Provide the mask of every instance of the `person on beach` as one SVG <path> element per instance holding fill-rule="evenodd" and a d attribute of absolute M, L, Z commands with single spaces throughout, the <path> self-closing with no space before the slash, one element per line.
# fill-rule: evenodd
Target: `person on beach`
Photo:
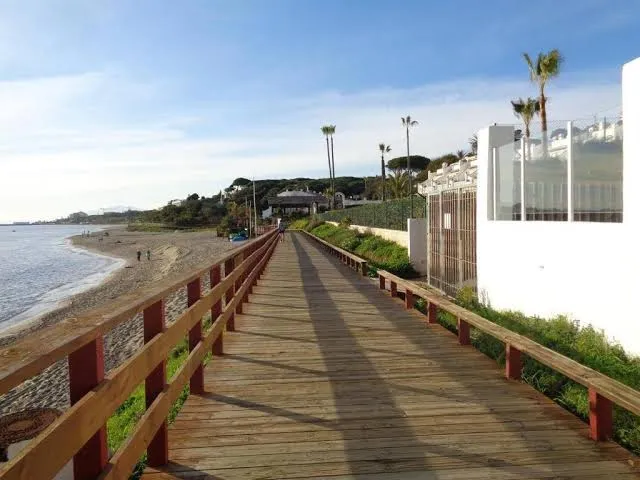
<path fill-rule="evenodd" d="M 279 223 L 278 228 L 280 239 L 281 242 L 285 241 L 284 240 L 285 226 L 286 228 L 284 221 L 281 220 Z"/>
<path fill-rule="evenodd" d="M 140 261 L 141 259 L 141 252 L 139 249 L 137 252 L 137 260 Z"/>
<path fill-rule="evenodd" d="M 146 254 L 147 260 L 150 261 L 151 259 L 151 253 L 149 249 L 147 249 Z"/>

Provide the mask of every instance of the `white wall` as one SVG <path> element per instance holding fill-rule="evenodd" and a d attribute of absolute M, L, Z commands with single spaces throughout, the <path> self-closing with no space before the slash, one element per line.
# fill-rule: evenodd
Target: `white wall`
<path fill-rule="evenodd" d="M 388 229 L 374 228 L 365 226 L 355 225 L 351 225 L 350 228 L 358 231 L 362 233 L 369 232 L 373 234 L 381 237 L 387 240 L 392 241 L 406 248 L 408 248 L 409 243 L 408 238 L 408 232 L 404 231 L 394 230 Z M 339 222 L 326 222 L 336 226 L 337 226 Z"/>
<path fill-rule="evenodd" d="M 508 133 L 508 127 L 489 127 L 479 132 L 478 170 L 477 249 L 478 288 L 480 296 L 489 302 L 494 308 L 518 310 L 530 315 L 551 316 L 557 314 L 565 314 L 581 322 L 604 330 L 609 337 L 619 342 L 630 352 L 640 355 L 640 320 L 637 305 L 640 300 L 640 189 L 637 184 L 640 174 L 640 138 L 632 132 L 640 132 L 640 59 L 636 59 L 623 68 L 623 104 L 625 137 L 623 141 L 624 197 L 623 223 L 488 221 L 490 183 L 488 173 L 491 147 L 501 142 Z"/>
<path fill-rule="evenodd" d="M 408 229 L 407 233 L 408 243 L 408 253 L 410 261 L 414 269 L 419 273 L 423 275 L 428 275 L 427 238 L 427 220 L 420 218 L 418 219 L 407 219 L 407 225 Z"/>

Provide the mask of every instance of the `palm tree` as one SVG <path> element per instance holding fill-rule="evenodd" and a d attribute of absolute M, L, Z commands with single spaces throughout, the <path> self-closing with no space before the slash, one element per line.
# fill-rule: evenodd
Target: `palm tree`
<path fill-rule="evenodd" d="M 463 160 L 465 158 L 466 154 L 467 153 L 463 150 L 458 150 L 456 153 L 458 160 Z"/>
<path fill-rule="evenodd" d="M 548 151 L 547 120 L 545 86 L 549 80 L 559 75 L 563 57 L 557 48 L 545 53 L 540 52 L 537 57 L 535 63 L 526 52 L 523 56 L 529 68 L 530 77 L 531 81 L 537 84 L 539 88 L 539 95 L 540 111 L 543 147 L 544 154 L 546 155 Z"/>
<path fill-rule="evenodd" d="M 331 165 L 333 181 L 333 197 L 335 197 L 336 190 L 336 186 L 335 181 L 336 183 L 335 168 L 335 160 L 334 151 L 333 136 L 336 130 L 336 125 L 329 125 L 329 131 L 331 147 Z"/>
<path fill-rule="evenodd" d="M 396 199 L 399 199 L 404 197 L 407 191 L 408 181 L 408 177 L 407 172 L 397 168 L 389 178 L 389 188 L 391 196 Z"/>
<path fill-rule="evenodd" d="M 385 153 L 392 151 L 390 145 L 386 145 L 383 143 L 379 143 L 379 149 L 381 153 L 381 166 L 382 184 L 381 188 L 382 192 L 382 201 L 385 201 L 385 190 L 386 172 L 385 168 L 384 157 Z"/>
<path fill-rule="evenodd" d="M 514 113 L 518 117 L 523 121 L 525 128 L 525 140 L 527 144 L 527 155 L 531 160 L 530 141 L 529 143 L 530 135 L 530 123 L 536 115 L 540 113 L 541 107 L 541 102 L 537 99 L 536 99 L 530 97 L 525 100 L 520 98 L 516 101 L 511 101 Z"/>
<path fill-rule="evenodd" d="M 327 154 L 329 170 L 329 174 L 330 184 L 329 188 L 330 192 L 330 208 L 333 209 L 333 199 L 334 195 L 333 194 L 334 182 L 333 178 L 331 157 L 330 148 L 329 138 L 332 134 L 331 127 L 332 126 L 326 125 L 320 128 L 326 140 Z"/>
<path fill-rule="evenodd" d="M 413 207 L 413 201 L 412 178 L 410 160 L 409 135 L 410 128 L 416 126 L 419 122 L 412 120 L 410 116 L 401 118 L 403 127 L 405 127 L 406 131 L 407 157 L 407 172 L 409 180 L 409 192 L 411 208 L 411 212 L 410 217 L 412 217 Z"/>

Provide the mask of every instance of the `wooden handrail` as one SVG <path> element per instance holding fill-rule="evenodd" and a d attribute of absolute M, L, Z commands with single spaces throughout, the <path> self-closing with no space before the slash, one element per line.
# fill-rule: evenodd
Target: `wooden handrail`
<path fill-rule="evenodd" d="M 470 327 L 473 327 L 505 343 L 506 361 L 505 375 L 511 379 L 520 379 L 522 368 L 521 353 L 530 357 L 588 388 L 590 404 L 590 435 L 595 440 L 604 440 L 612 437 L 612 403 L 617 405 L 636 415 L 640 415 L 640 392 L 620 382 L 577 362 L 526 337 L 494 323 L 477 314 L 458 305 L 441 293 L 420 287 L 414 283 L 383 270 L 378 270 L 379 287 L 386 290 L 386 281 L 389 281 L 389 291 L 394 298 L 398 295 L 398 285 L 405 289 L 405 306 L 413 309 L 416 297 L 421 298 L 428 303 L 427 310 L 427 323 L 436 324 L 438 310 L 443 310 L 455 316 L 458 322 L 458 338 L 461 345 L 470 345 Z M 345 251 L 334 246 L 306 231 L 309 236 L 330 249 L 341 254 Z M 362 262 L 366 261 L 350 253 L 349 257 L 353 257 Z"/>
<path fill-rule="evenodd" d="M 305 233 L 311 238 L 319 243 L 332 254 L 340 258 L 342 262 L 348 265 L 349 267 L 361 272 L 363 276 L 368 276 L 368 263 L 367 261 L 348 251 L 333 245 L 326 241 L 304 230 L 298 230 Z"/>
<path fill-rule="evenodd" d="M 118 297 L 107 304 L 77 317 L 71 317 L 31 335 L 27 336 L 0 350 L 0 396 L 24 381 L 36 375 L 49 366 L 106 333 L 151 305 L 164 298 L 196 279 L 205 275 L 214 267 L 234 258 L 241 252 L 258 242 L 262 242 L 264 237 L 259 237 L 240 247 L 235 248 L 214 260 L 209 266 L 166 279 L 161 284 L 144 287 Z"/>
<path fill-rule="evenodd" d="M 130 437 L 107 463 L 106 455 L 91 455 L 93 465 L 83 466 L 81 461 L 74 464 L 75 478 L 122 478 L 128 476 L 137 460 L 158 434 L 161 426 L 165 423 L 171 406 L 189 380 L 194 387 L 194 378 L 201 366 L 205 356 L 221 334 L 232 315 L 246 298 L 246 293 L 257 279 L 277 244 L 275 230 L 225 255 L 209 267 L 183 276 L 169 285 L 156 289 L 148 289 L 130 306 L 126 306 L 124 300 L 117 299 L 121 309 L 105 319 L 106 314 L 89 315 L 85 318 L 95 319 L 91 331 L 85 328 L 78 337 L 72 336 L 68 343 L 52 347 L 45 352 L 46 361 L 36 359 L 33 355 L 18 368 L 8 370 L 4 385 L 10 385 L 28 373 L 40 370 L 64 356 L 66 351 L 73 355 L 91 345 L 92 339 L 98 339 L 101 345 L 105 325 L 115 326 L 126 319 L 122 312 L 129 312 L 130 317 L 142 309 L 145 313 L 160 306 L 164 295 L 186 285 L 194 286 L 203 274 L 209 271 L 219 270 L 220 264 L 242 255 L 243 260 L 205 295 L 195 299 L 173 324 L 150 338 L 139 351 L 81 396 L 69 409 L 0 470 L 0 479 L 13 479 L 52 478 L 71 458 L 90 446 L 90 453 L 106 448 L 106 438 L 98 438 L 98 445 L 94 445 L 96 436 L 102 431 L 107 420 L 141 382 L 151 379 L 158 366 L 163 365 L 171 349 L 186 335 L 202 325 L 202 317 L 217 305 L 230 287 L 241 281 L 233 296 L 213 321 L 210 329 L 198 338 L 191 347 L 187 360 L 170 382 L 150 399 L 147 395 L 148 408 Z M 203 385 L 202 379 L 195 378 L 199 383 Z"/>

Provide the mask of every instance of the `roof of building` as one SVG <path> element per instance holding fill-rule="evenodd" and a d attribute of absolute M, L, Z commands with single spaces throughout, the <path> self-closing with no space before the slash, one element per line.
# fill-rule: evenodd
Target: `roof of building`
<path fill-rule="evenodd" d="M 277 197 L 296 197 L 300 196 L 313 197 L 317 195 L 319 195 L 314 192 L 293 190 L 291 191 L 287 190 L 278 194 Z"/>
<path fill-rule="evenodd" d="M 311 205 L 314 203 L 328 203 L 328 199 L 322 195 L 310 192 L 282 192 L 288 194 L 286 195 L 279 194 L 278 196 L 268 198 L 269 205 Z"/>

